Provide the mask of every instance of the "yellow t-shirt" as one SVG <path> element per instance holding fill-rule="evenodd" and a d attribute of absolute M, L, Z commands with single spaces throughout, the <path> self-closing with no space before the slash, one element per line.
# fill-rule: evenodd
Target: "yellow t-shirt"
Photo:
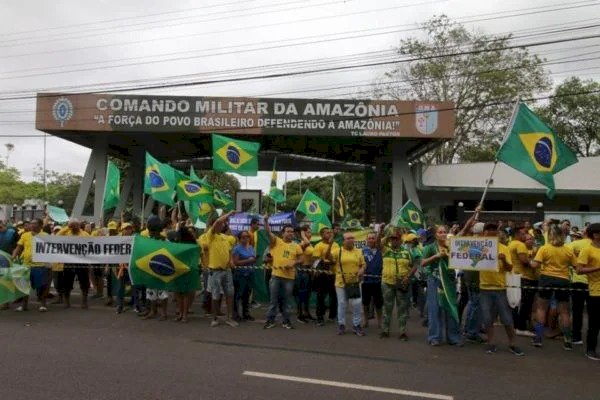
<path fill-rule="evenodd" d="M 365 262 L 363 254 L 360 249 L 356 248 L 349 250 L 342 248 L 341 255 L 341 260 L 342 264 L 340 268 L 339 258 L 340 254 L 339 250 L 334 254 L 332 254 L 335 264 L 334 266 L 336 275 L 335 282 L 335 287 L 344 288 L 344 280 L 348 283 L 356 283 L 359 281 L 358 277 L 358 273 L 361 268 L 365 266 Z M 343 280 L 341 270 L 343 267 Z"/>
<path fill-rule="evenodd" d="M 498 259 L 498 271 L 490 271 L 484 270 L 480 271 L 480 290 L 503 290 L 506 286 L 506 265 L 513 265 L 513 273 L 514 271 L 515 261 L 512 257 L 513 252 L 511 251 L 509 247 L 499 243 L 498 252 L 500 254 L 505 254 L 505 261 Z"/>
<path fill-rule="evenodd" d="M 296 268 L 288 266 L 290 263 L 296 260 L 297 256 L 301 256 L 303 252 L 299 244 L 292 242 L 285 242 L 280 238 L 276 238 L 276 241 L 273 247 L 271 247 L 269 251 L 273 259 L 272 270 L 272 276 L 288 279 L 295 279 Z"/>
<path fill-rule="evenodd" d="M 304 250 L 302 256 L 302 265 L 305 266 L 310 266 L 312 265 L 313 251 L 314 249 L 312 245 L 308 245 Z"/>
<path fill-rule="evenodd" d="M 535 261 L 541 264 L 540 274 L 543 275 L 564 279 L 569 279 L 569 267 L 572 265 L 576 265 L 577 260 L 572 249 L 566 246 L 555 246 L 550 244 L 546 244 L 539 249 L 535 257 Z"/>
<path fill-rule="evenodd" d="M 534 280 L 537 278 L 536 275 L 535 270 L 528 265 L 523 265 L 519 258 L 519 255 L 522 254 L 528 257 L 529 252 L 525 244 L 518 240 L 512 240 L 508 246 L 511 256 L 513 268 L 512 272 L 517 274 L 521 274 L 524 279 Z"/>
<path fill-rule="evenodd" d="M 90 236 L 88 233 L 82 230 L 78 230 L 80 231 L 76 234 L 73 233 L 70 228 L 66 227 L 59 231 L 57 235 L 64 236 Z"/>
<path fill-rule="evenodd" d="M 329 244 L 322 241 L 314 246 L 312 255 L 313 259 L 319 258 L 325 261 L 325 258 Z M 338 244 L 334 242 L 332 245 L 331 251 L 332 259 L 334 255 L 339 253 L 340 248 Z M 333 264 L 330 269 L 333 273 L 334 269 Z"/>
<path fill-rule="evenodd" d="M 28 231 L 30 232 L 24 232 L 21 236 L 17 244 L 18 245 L 23 247 L 22 256 L 24 265 L 26 266 L 37 267 L 50 266 L 43 263 L 37 263 L 32 261 L 33 247 L 35 242 L 34 237 L 38 235 L 42 236 L 47 235 L 44 231 L 37 234 L 32 233 L 34 232 Z"/>
<path fill-rule="evenodd" d="M 600 266 L 600 249 L 591 245 L 583 248 L 577 260 L 578 264 L 581 264 L 587 266 Z M 587 275 L 589 287 L 589 295 L 595 297 L 600 296 L 600 271 L 595 271 Z"/>
<path fill-rule="evenodd" d="M 575 255 L 575 256 L 579 256 L 582 249 L 591 245 L 592 241 L 588 238 L 578 240 L 574 241 L 566 245 L 572 249 Z M 583 274 L 577 274 L 575 269 L 571 267 L 571 281 L 574 283 L 579 283 L 588 284 L 588 277 Z"/>
<path fill-rule="evenodd" d="M 230 236 L 221 233 L 217 234 L 214 233 L 211 226 L 203 236 L 205 236 L 206 243 L 208 246 L 208 268 L 213 269 L 223 269 L 230 268 L 230 254 L 232 247 Z"/>
<path fill-rule="evenodd" d="M 382 272 L 382 282 L 390 285 L 394 285 L 397 277 L 403 277 L 409 274 L 412 268 L 412 258 L 410 252 L 403 248 L 398 249 L 396 251 L 385 245 L 382 250 L 383 263 Z"/>

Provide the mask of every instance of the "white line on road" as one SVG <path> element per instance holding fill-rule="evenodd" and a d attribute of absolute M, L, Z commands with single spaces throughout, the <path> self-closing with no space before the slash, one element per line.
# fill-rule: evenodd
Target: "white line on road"
<path fill-rule="evenodd" d="M 289 381 L 306 383 L 336 387 L 348 389 L 353 389 L 386 393 L 430 399 L 445 400 L 454 400 L 453 396 L 430 393 L 413 391 L 391 388 L 372 386 L 356 384 L 345 382 L 315 379 L 283 375 L 249 371 L 244 371 L 242 375 L 271 379 Z"/>

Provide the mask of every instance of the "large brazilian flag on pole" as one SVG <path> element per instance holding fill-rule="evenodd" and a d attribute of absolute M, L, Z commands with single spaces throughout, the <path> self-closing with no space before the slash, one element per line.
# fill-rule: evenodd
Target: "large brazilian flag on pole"
<path fill-rule="evenodd" d="M 148 288 L 182 293 L 191 292 L 197 290 L 199 285 L 199 247 L 195 244 L 189 244 L 173 243 L 139 236 L 135 236 L 129 268 L 129 273 L 133 284 L 144 286 Z"/>

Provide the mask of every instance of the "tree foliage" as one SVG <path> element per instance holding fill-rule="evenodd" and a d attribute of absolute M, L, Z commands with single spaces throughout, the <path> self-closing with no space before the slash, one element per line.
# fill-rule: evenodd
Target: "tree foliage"
<path fill-rule="evenodd" d="M 459 161 L 478 161 L 489 160 L 499 145 L 512 110 L 512 104 L 503 104 L 530 97 L 549 88 L 549 80 L 542 66 L 543 60 L 522 48 L 510 48 L 512 35 L 496 36 L 473 32 L 443 15 L 432 19 L 422 25 L 427 37 L 423 39 L 411 38 L 402 40 L 397 51 L 401 57 L 413 60 L 401 63 L 392 70 L 386 73 L 375 89 L 376 97 L 406 100 L 452 101 L 456 108 L 455 138 L 443 144 L 427 155 L 425 161 L 437 163 L 449 163 Z"/>
<path fill-rule="evenodd" d="M 235 194 L 241 187 L 239 180 L 234 176 L 226 173 L 218 172 L 210 170 L 195 171 L 199 177 L 205 177 L 209 184 L 218 189 L 228 194 L 233 198 Z"/>
<path fill-rule="evenodd" d="M 568 146 L 580 156 L 595 156 L 600 154 L 600 121 L 598 117 L 600 110 L 600 83 L 591 80 L 583 81 L 576 77 L 572 77 L 561 84 L 555 89 L 554 96 L 546 106 L 536 110 L 545 121 L 561 138 Z M 595 92 L 588 94 L 576 94 Z"/>

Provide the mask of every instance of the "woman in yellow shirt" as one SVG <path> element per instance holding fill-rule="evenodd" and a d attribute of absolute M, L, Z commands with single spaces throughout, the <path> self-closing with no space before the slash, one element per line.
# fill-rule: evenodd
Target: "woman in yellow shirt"
<path fill-rule="evenodd" d="M 600 223 L 595 223 L 588 226 L 586 230 L 586 234 L 591 241 L 591 245 L 582 249 L 578 259 L 577 268 L 577 273 L 587 275 L 588 279 L 589 293 L 587 306 L 588 318 L 588 328 L 586 344 L 586 355 L 589 359 L 600 362 L 600 358 L 596 352 L 598 337 L 600 330 Z"/>
<path fill-rule="evenodd" d="M 554 297 L 558 303 L 559 322 L 564 338 L 563 349 L 572 351 L 572 337 L 570 311 L 569 309 L 570 293 L 569 267 L 576 264 L 576 258 L 573 250 L 565 245 L 565 237 L 558 225 L 553 225 L 550 230 L 548 243 L 540 248 L 531 264 L 532 268 L 539 268 L 541 272 L 539 280 L 539 297 L 536 310 L 535 336 L 532 343 L 536 347 L 542 347 L 545 319 L 550 300 Z"/>

